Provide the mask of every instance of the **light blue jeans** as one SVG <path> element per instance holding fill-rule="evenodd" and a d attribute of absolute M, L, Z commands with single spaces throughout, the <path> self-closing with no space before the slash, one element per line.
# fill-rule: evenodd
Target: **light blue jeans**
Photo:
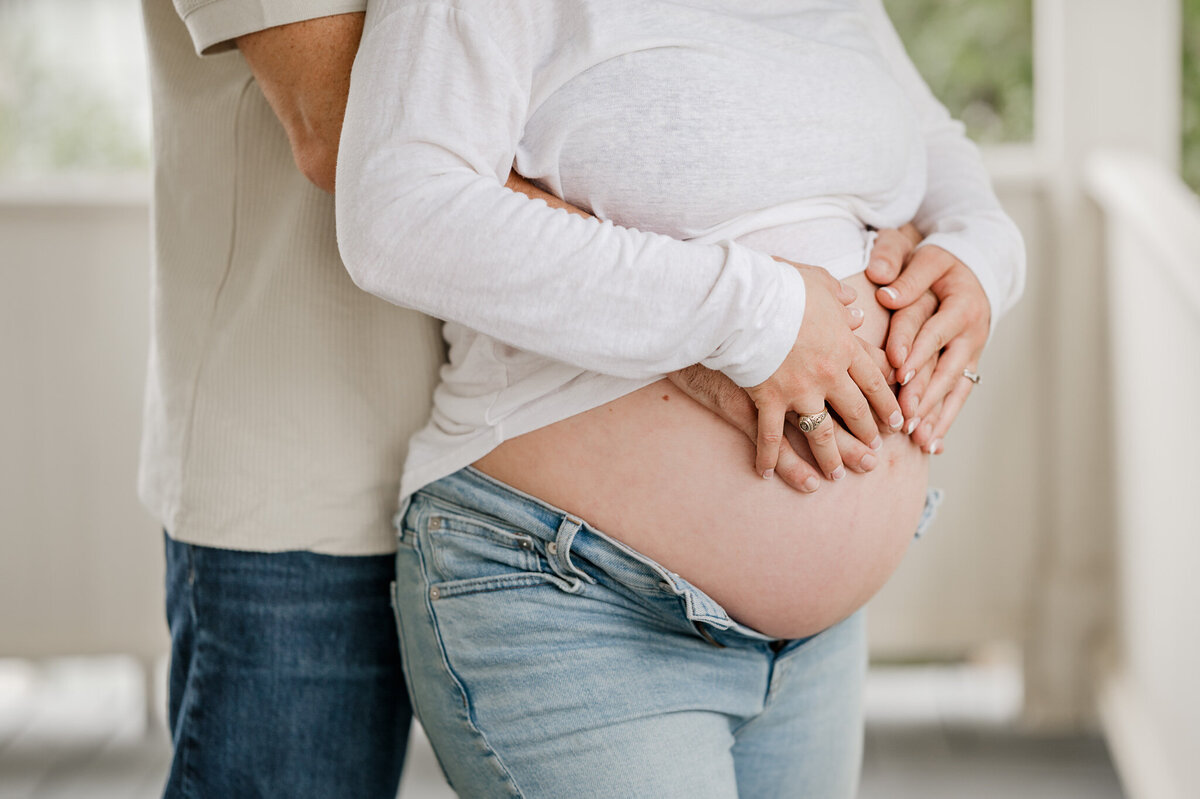
<path fill-rule="evenodd" d="M 500 797 L 698 799 L 801 797 L 808 799 L 848 799 L 856 794 L 862 749 L 862 687 L 867 664 L 863 612 L 809 639 L 779 642 L 733 621 L 719 605 L 687 581 L 570 515 L 468 467 L 419 491 L 398 516 L 397 580 L 392 589 L 410 697 L 452 787 L 465 799 Z"/>

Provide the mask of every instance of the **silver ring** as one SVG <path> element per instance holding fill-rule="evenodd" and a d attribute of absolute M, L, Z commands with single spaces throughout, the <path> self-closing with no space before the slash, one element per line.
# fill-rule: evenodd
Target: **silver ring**
<path fill-rule="evenodd" d="M 980 382 L 981 378 L 979 374 L 969 369 L 964 369 L 962 375 L 967 379 L 977 386 Z"/>
<path fill-rule="evenodd" d="M 816 430 L 828 417 L 828 410 L 824 409 L 817 414 L 798 414 L 798 421 L 797 426 L 803 433 L 810 433 Z"/>

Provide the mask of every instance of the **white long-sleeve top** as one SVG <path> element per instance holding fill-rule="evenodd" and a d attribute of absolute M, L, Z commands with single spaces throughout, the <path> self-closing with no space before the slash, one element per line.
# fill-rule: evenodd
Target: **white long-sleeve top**
<path fill-rule="evenodd" d="M 770 255 L 825 267 L 839 279 L 864 270 L 874 229 L 914 220 L 927 238 L 969 265 L 990 300 L 993 322 L 1020 296 L 1025 262 L 1020 234 L 998 205 L 976 149 L 931 94 L 907 57 L 878 0 L 691 0 L 372 0 L 354 69 L 338 161 L 337 224 L 342 257 L 356 283 L 373 294 L 443 319 L 449 351 L 429 424 L 412 439 L 401 487 L 402 496 L 479 458 L 503 441 L 614 399 L 695 362 L 722 371 L 741 386 L 755 385 L 774 373 L 794 343 L 804 311 L 804 283 L 797 272 Z M 582 219 L 510 191 L 502 186 L 512 168 L 599 218 Z"/>

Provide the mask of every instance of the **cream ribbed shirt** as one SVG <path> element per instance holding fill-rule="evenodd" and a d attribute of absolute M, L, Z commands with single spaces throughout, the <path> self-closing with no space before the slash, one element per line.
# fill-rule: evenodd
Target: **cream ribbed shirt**
<path fill-rule="evenodd" d="M 914 220 L 928 239 L 962 259 L 979 277 L 997 320 L 1022 291 L 1024 259 L 1020 233 L 999 207 L 975 148 L 929 91 L 911 64 L 878 0 L 579 0 L 373 0 L 353 76 L 338 165 L 338 228 L 340 248 L 356 283 L 380 297 L 445 319 L 451 358 L 435 395 L 432 420 L 412 441 L 401 491 L 406 494 L 481 457 L 500 442 L 620 397 L 677 368 L 700 362 L 749 387 L 772 375 L 794 342 L 804 311 L 804 285 L 797 272 L 766 253 L 826 267 L 839 279 L 863 270 L 874 229 Z M 508 191 L 502 184 L 515 161 L 517 171 L 605 221 L 579 218 Z"/>
<path fill-rule="evenodd" d="M 271 26 L 330 14 L 364 10 L 364 0 L 175 0 L 143 0 L 149 50 L 155 134 L 153 322 L 139 488 L 143 501 L 176 539 L 203 545 L 261 551 L 301 549 L 334 554 L 382 554 L 395 548 L 391 524 L 408 437 L 426 421 L 443 349 L 436 321 L 360 292 L 347 275 L 335 247 L 333 199 L 310 184 L 295 167 L 285 134 L 237 50 L 227 52 L 231 38 Z M 198 51 L 220 53 L 200 59 Z"/>

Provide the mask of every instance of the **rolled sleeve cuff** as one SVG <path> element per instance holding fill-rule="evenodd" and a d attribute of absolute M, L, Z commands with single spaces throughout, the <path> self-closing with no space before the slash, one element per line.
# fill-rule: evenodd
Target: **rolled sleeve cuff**
<path fill-rule="evenodd" d="M 366 10 L 366 0 L 190 0 L 176 3 L 198 55 L 210 55 L 234 49 L 234 41 L 237 37 L 286 24 L 340 14 L 362 12 Z"/>
<path fill-rule="evenodd" d="M 940 247 L 962 262 L 979 280 L 989 304 L 989 342 L 999 319 L 1007 308 L 1007 298 L 995 273 L 990 259 L 964 235 L 953 233 L 934 233 L 923 240 L 917 249 L 931 245 Z"/>
<path fill-rule="evenodd" d="M 767 292 L 746 324 L 721 352 L 706 360 L 703 365 L 722 372 L 742 388 L 759 385 L 776 372 L 794 346 L 804 315 L 806 300 L 806 287 L 802 275 L 793 266 L 756 254 L 773 267 L 777 276 L 774 287 Z"/>

